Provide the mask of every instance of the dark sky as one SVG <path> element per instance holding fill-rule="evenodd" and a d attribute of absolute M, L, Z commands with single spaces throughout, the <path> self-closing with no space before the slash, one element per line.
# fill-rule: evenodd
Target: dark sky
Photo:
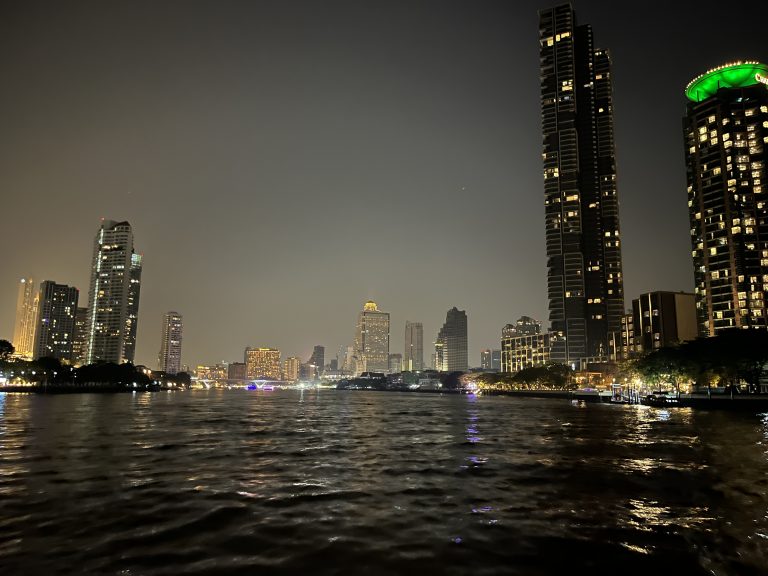
<path fill-rule="evenodd" d="M 499 346 L 500 328 L 526 314 L 547 322 L 536 10 L 555 3 L 477 0 L 387 1 L 352 0 L 53 2 L 5 1 L 0 7 L 0 228 L 5 242 L 0 279 L 0 338 L 12 338 L 17 282 L 22 275 L 76 285 L 86 305 L 92 244 L 101 217 L 131 222 L 144 263 L 136 362 L 155 366 L 163 311 L 176 310 L 184 315 L 183 363 L 191 364 L 241 360 L 245 345 L 279 347 L 284 355 L 309 356 L 314 343 L 326 345 L 326 359 L 352 341 L 357 313 L 369 298 L 391 313 L 392 352 L 402 352 L 405 320 L 424 322 L 425 358 L 451 306 L 468 311 L 470 364 L 479 365 L 479 349 Z M 709 68 L 734 59 L 768 60 L 768 2 L 666 2 L 574 2 L 579 22 L 593 25 L 597 46 L 610 49 L 614 59 L 615 114 L 626 302 L 646 291 L 693 289 L 681 126 L 686 82 Z"/>

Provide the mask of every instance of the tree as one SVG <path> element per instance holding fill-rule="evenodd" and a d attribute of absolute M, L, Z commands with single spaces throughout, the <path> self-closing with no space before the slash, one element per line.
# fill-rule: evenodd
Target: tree
<path fill-rule="evenodd" d="M 6 361 L 15 351 L 15 348 L 9 341 L 5 340 L 0 340 L 0 360 Z"/>

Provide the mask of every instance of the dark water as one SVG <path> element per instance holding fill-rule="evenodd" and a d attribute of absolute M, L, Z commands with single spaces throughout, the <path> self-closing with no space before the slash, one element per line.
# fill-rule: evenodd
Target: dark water
<path fill-rule="evenodd" d="M 170 393 L 38 396 L 0 394 L 0 574 L 19 574 L 491 574 L 753 574 L 768 574 L 768 416 L 628 406 L 574 405 L 562 400 L 329 391 L 309 392 L 198 391 Z"/>

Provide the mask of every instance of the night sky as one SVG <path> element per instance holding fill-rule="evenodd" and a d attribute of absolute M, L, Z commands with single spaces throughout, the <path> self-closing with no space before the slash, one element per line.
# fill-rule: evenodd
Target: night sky
<path fill-rule="evenodd" d="M 468 311 L 470 365 L 479 365 L 479 349 L 498 346 L 502 326 L 526 314 L 548 323 L 539 105 L 538 9 L 557 4 L 525 1 L 379 1 L 355 0 L 39 2 L 24 0 L 0 5 L 0 228 L 4 244 L 0 282 L 0 338 L 12 339 L 18 278 L 26 276 L 78 286 L 85 307 L 93 240 L 102 218 L 130 221 L 144 262 L 136 363 L 156 366 L 163 312 L 174 309 L 184 315 L 183 363 L 241 362 L 245 346 L 272 346 L 307 360 L 314 344 L 326 345 L 326 361 L 353 339 L 357 313 L 369 298 L 391 314 L 391 352 L 402 352 L 405 320 L 424 322 L 425 361 L 449 307 Z M 643 291 L 693 289 L 681 123 L 686 82 L 707 69 L 737 59 L 768 61 L 766 0 L 733 2 L 667 2 L 574 2 L 579 22 L 592 24 L 597 45 L 613 54 L 615 117 L 626 305 Z"/>

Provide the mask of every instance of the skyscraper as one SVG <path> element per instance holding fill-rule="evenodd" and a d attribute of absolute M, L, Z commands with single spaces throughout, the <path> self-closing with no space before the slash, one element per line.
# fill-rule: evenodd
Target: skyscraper
<path fill-rule="evenodd" d="M 22 358 L 32 359 L 34 350 L 34 341 L 38 301 L 38 294 L 34 288 L 34 281 L 30 278 L 22 278 L 19 284 L 13 340 L 16 355 Z"/>
<path fill-rule="evenodd" d="M 405 371 L 420 371 L 424 369 L 423 350 L 423 326 L 421 322 L 416 322 L 406 321 L 405 330 L 405 346 L 402 369 Z"/>
<path fill-rule="evenodd" d="M 176 312 L 171 311 L 164 314 L 163 319 L 161 338 L 161 347 L 158 358 L 158 369 L 169 374 L 175 374 L 180 371 L 181 363 L 182 332 L 183 328 L 182 316 Z"/>
<path fill-rule="evenodd" d="M 370 300 L 364 304 L 364 309 L 359 313 L 357 323 L 354 349 L 355 365 L 355 375 L 359 375 L 365 372 L 377 372 L 384 373 L 388 372 L 389 352 L 389 336 L 390 314 L 379 310 L 376 303 Z"/>
<path fill-rule="evenodd" d="M 607 356 L 608 333 L 619 330 L 624 309 L 622 266 L 613 128 L 611 64 L 608 51 L 593 48 L 592 31 L 590 25 L 577 25 L 571 4 L 565 4 L 539 11 L 539 28 L 544 190 L 549 309 L 551 328 L 556 334 L 551 360 L 570 363 L 581 359 Z"/>
<path fill-rule="evenodd" d="M 446 322 L 440 330 L 435 345 L 435 369 L 446 372 L 463 371 L 468 370 L 468 352 L 467 317 L 465 312 L 454 307 L 447 312 Z"/>
<path fill-rule="evenodd" d="M 34 344 L 34 358 L 51 357 L 70 362 L 72 355 L 72 347 L 75 329 L 75 319 L 79 292 L 77 288 L 45 280 L 40 286 Z"/>
<path fill-rule="evenodd" d="M 699 334 L 707 337 L 727 328 L 768 328 L 768 216 L 766 178 L 768 174 L 768 65 L 754 62 L 738 62 L 713 69 L 691 81 L 686 88 L 687 106 L 683 124 L 687 167 L 687 187 L 697 316 Z"/>
<path fill-rule="evenodd" d="M 104 220 L 101 224 L 94 243 L 88 306 L 88 349 L 86 362 L 90 364 L 99 361 L 116 363 L 133 362 L 135 349 L 140 289 L 141 265 L 142 256 L 134 252 L 132 228 L 129 223 Z"/>

